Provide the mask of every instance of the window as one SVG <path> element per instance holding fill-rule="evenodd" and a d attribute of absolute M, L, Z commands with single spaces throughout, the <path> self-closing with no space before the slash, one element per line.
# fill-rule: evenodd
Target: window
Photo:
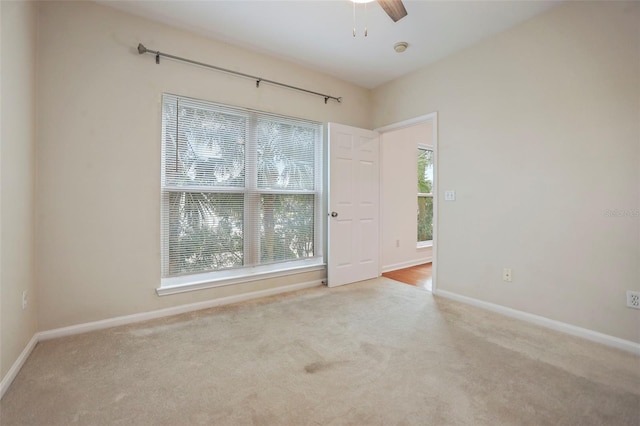
<path fill-rule="evenodd" d="M 417 220 L 417 239 L 418 245 L 428 245 L 433 239 L 433 170 L 433 149 L 425 147 L 418 147 L 418 180 L 417 184 L 418 188 L 417 201 L 418 201 Z"/>
<path fill-rule="evenodd" d="M 162 133 L 162 287 L 225 278 L 298 267 L 301 262 L 312 260 L 322 261 L 320 214 L 322 195 L 322 124 L 165 94 L 163 98 Z"/>

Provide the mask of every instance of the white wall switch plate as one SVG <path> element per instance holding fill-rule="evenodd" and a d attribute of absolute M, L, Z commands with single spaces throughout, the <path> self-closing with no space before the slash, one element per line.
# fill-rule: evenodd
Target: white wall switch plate
<path fill-rule="evenodd" d="M 512 282 L 512 270 L 509 268 L 504 268 L 503 271 L 503 281 L 508 282 Z"/>
<path fill-rule="evenodd" d="M 444 197 L 445 201 L 455 201 L 456 197 L 456 194 L 454 190 L 448 190 L 444 192 Z"/>

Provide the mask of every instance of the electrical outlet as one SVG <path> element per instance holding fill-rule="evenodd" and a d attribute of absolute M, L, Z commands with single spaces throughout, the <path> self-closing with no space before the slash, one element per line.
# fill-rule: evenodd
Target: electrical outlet
<path fill-rule="evenodd" d="M 509 268 L 504 268 L 503 271 L 503 281 L 508 282 L 512 282 L 512 270 Z"/>
<path fill-rule="evenodd" d="M 627 291 L 626 294 L 627 306 L 631 308 L 640 309 L 640 291 Z"/>
<path fill-rule="evenodd" d="M 28 299 L 27 292 L 25 289 L 22 294 L 22 308 L 23 310 L 26 309 L 28 303 Z"/>

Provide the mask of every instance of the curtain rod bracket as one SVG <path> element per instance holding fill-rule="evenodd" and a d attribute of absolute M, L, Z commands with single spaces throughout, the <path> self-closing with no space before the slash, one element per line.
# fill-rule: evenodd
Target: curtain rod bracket
<path fill-rule="evenodd" d="M 329 99 L 332 99 L 340 103 L 342 102 L 342 97 L 337 97 L 286 84 L 276 81 L 265 79 L 259 77 L 228 69 L 204 63 L 181 57 L 148 49 L 140 42 L 137 47 L 138 53 L 141 55 L 146 53 L 150 53 L 155 55 L 156 64 L 159 64 L 161 56 L 183 62 L 215 70 L 221 72 L 255 80 L 257 89 L 262 82 L 277 86 L 294 90 L 314 95 L 323 97 L 326 105 Z"/>

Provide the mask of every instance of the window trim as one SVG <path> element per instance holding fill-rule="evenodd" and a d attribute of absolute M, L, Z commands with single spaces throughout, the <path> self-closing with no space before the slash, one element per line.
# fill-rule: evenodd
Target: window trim
<path fill-rule="evenodd" d="M 298 274 L 317 271 L 325 271 L 326 265 L 322 258 L 315 257 L 308 259 L 262 265 L 252 267 L 240 268 L 171 277 L 165 278 L 161 278 L 161 286 L 155 289 L 158 296 L 162 296 L 176 294 L 225 286 Z"/>
<path fill-rule="evenodd" d="M 433 245 L 433 240 L 427 240 L 429 241 L 418 242 L 416 246 L 416 248 L 420 249 L 432 247 Z"/>
<path fill-rule="evenodd" d="M 257 172 L 253 170 L 245 170 L 245 187 L 214 187 L 188 186 L 190 187 L 163 185 L 166 166 L 163 155 L 161 163 L 162 183 L 160 188 L 161 202 L 161 227 L 166 226 L 163 222 L 165 194 L 173 192 L 185 192 L 234 193 L 245 194 L 245 201 L 249 195 L 258 196 L 262 194 L 289 195 L 301 194 L 314 196 L 314 256 L 302 259 L 248 266 L 166 277 L 160 276 L 160 287 L 156 288 L 157 295 L 162 296 L 280 277 L 317 271 L 326 271 L 323 213 L 325 195 L 324 184 L 326 171 L 324 156 L 325 124 L 315 121 L 213 102 L 202 99 L 197 99 L 165 92 L 162 94 L 161 111 L 164 107 L 164 97 L 168 96 L 198 103 L 202 103 L 217 107 L 245 111 L 249 116 L 248 124 L 250 133 L 254 131 L 257 115 L 298 122 L 306 122 L 318 126 L 320 133 L 316 134 L 315 159 L 315 168 L 321 172 L 315 174 L 314 190 L 286 190 L 258 188 L 251 178 Z M 168 257 L 168 237 L 161 229 L 161 270 L 165 271 L 164 259 Z M 161 136 L 162 151 L 164 152 L 165 123 L 162 119 Z M 245 167 L 249 165 L 248 161 L 255 161 L 255 156 L 245 151 Z M 246 144 L 255 148 L 255 141 L 249 139 Z M 259 242 L 253 248 L 245 246 L 245 250 L 253 251 L 259 246 Z"/>

